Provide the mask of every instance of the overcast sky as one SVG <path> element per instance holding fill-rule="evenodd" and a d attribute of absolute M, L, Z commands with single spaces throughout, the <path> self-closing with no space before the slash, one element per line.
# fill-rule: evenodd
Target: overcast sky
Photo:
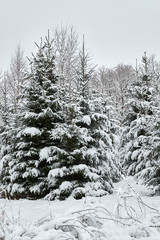
<path fill-rule="evenodd" d="M 149 54 L 156 54 L 158 60 L 160 60 L 160 0 L 0 0 L 0 68 L 6 69 L 9 64 L 12 55 L 14 54 L 17 44 L 20 43 L 25 52 L 29 57 L 34 48 L 34 42 L 40 42 L 40 37 L 47 35 L 47 29 L 53 30 L 57 25 L 64 24 L 73 24 L 77 30 L 77 31 L 81 40 L 84 32 L 86 45 L 87 49 L 89 49 L 93 56 L 94 63 L 99 65 L 112 66 L 122 63 L 135 65 L 136 58 L 140 59 L 143 52 L 145 51 Z"/>

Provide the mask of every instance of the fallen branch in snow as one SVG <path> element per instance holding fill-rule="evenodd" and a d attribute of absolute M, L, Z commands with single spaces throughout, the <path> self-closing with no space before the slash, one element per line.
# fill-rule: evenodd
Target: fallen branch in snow
<path fill-rule="evenodd" d="M 86 208 L 71 212 L 67 215 L 63 217 L 56 218 L 51 213 L 47 216 L 41 219 L 34 225 L 24 228 L 20 222 L 20 207 L 18 211 L 19 221 L 18 221 L 13 218 L 11 222 L 5 211 L 6 204 L 2 209 L 1 214 L 2 214 L 1 218 L 0 227 L 2 230 L 4 237 L 7 233 L 10 237 L 10 235 L 16 233 L 16 229 L 21 226 L 21 231 L 17 231 L 18 239 L 23 239 L 24 237 L 28 237 L 28 239 L 34 239 L 36 237 L 41 240 L 41 234 L 44 236 L 49 236 L 51 230 L 54 237 L 55 235 L 55 239 L 66 240 L 73 240 L 77 239 L 82 240 L 103 240 L 110 239 L 107 234 L 110 230 L 110 226 L 115 229 L 120 229 L 121 226 L 125 226 L 121 229 L 128 229 L 128 233 L 132 238 L 148 237 L 155 231 L 159 230 L 160 226 L 160 212 L 155 208 L 148 206 L 141 198 L 132 187 L 128 182 L 127 186 L 119 192 L 119 199 L 115 207 L 115 211 L 113 213 L 106 208 L 105 205 L 100 206 L 90 207 L 86 206 Z M 6 238 L 2 238 L 3 240 Z"/>
<path fill-rule="evenodd" d="M 78 238 L 78 234 L 79 236 L 78 232 L 76 230 L 76 228 L 82 229 L 83 230 L 90 234 L 93 238 L 94 236 L 90 231 L 85 228 L 84 227 L 73 224 L 61 224 L 63 225 L 59 225 L 54 228 L 57 230 L 59 230 L 60 229 L 65 232 L 72 232 L 74 229 Z"/>
<path fill-rule="evenodd" d="M 149 227 L 154 228 L 160 228 L 160 225 L 149 225 Z"/>
<path fill-rule="evenodd" d="M 92 229 L 92 232 L 96 231 L 101 233 L 101 229 L 104 223 L 112 221 L 116 224 L 122 225 L 131 228 L 134 226 L 137 229 L 138 233 L 133 231 L 130 235 L 136 238 L 141 236 L 146 237 L 150 236 L 150 228 L 160 228 L 160 212 L 155 208 L 151 207 L 145 203 L 132 187 L 127 183 L 127 187 L 123 190 L 119 196 L 119 200 L 116 206 L 115 214 L 113 214 L 106 208 L 102 206 L 98 206 L 94 208 L 88 208 L 72 212 L 71 216 L 72 215 L 77 215 L 76 220 L 81 225 L 81 229 L 82 228 L 88 229 L 91 225 L 95 230 Z M 148 224 L 144 224 L 146 218 L 148 218 L 147 211 L 149 210 L 153 210 L 152 215 L 149 220 L 150 220 Z M 156 219 L 157 223 L 152 225 L 154 219 Z M 60 228 L 63 229 L 63 226 L 68 226 L 63 223 Z M 69 226 L 78 227 L 71 223 Z M 72 221 L 75 219 L 73 218 L 70 220 Z"/>
<path fill-rule="evenodd" d="M 139 196 L 135 190 L 129 183 L 125 177 L 123 177 L 125 180 L 128 186 L 133 192 L 144 206 L 146 206 L 146 207 L 151 209 L 158 213 L 160 213 L 160 211 L 157 209 L 150 206 L 145 203 L 144 202 L 140 196 Z"/>

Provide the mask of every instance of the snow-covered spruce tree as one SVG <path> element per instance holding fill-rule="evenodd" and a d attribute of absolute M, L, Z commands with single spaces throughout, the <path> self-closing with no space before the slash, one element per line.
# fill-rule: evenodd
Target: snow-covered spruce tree
<path fill-rule="evenodd" d="M 136 175 L 140 178 L 145 179 L 149 177 L 151 167 L 154 165 L 154 161 L 152 161 L 152 149 L 153 127 L 155 119 L 154 114 L 156 107 L 156 103 L 154 100 L 154 89 L 151 83 L 152 79 L 148 72 L 148 61 L 146 54 L 142 57 L 143 67 L 139 77 L 138 71 L 137 73 L 137 77 L 130 88 L 129 92 L 130 96 L 129 100 L 126 106 L 127 107 L 126 112 L 126 116 L 124 122 L 124 128 L 122 142 L 123 140 L 123 158 L 124 156 L 123 164 L 125 171 L 126 175 Z"/>
<path fill-rule="evenodd" d="M 94 137 L 96 141 L 95 142 L 99 151 L 104 156 L 103 160 L 107 163 L 105 163 L 108 169 L 110 177 L 111 178 L 113 182 L 119 181 L 121 177 L 121 168 L 119 162 L 118 153 L 120 144 L 119 131 L 119 121 L 115 119 L 115 110 L 111 102 L 99 96 L 92 95 L 93 97 L 90 102 L 92 109 L 91 118 L 92 122 L 91 127 L 92 133 L 92 137 Z"/>
<path fill-rule="evenodd" d="M 103 68 L 99 69 L 99 73 L 98 76 L 93 76 L 97 78 L 97 84 L 95 84 L 95 80 L 92 84 L 92 88 L 91 101 L 94 111 L 101 115 L 105 116 L 106 120 L 104 126 L 105 131 L 107 134 L 107 138 L 110 144 L 105 144 L 109 147 L 106 148 L 106 152 L 110 152 L 110 154 L 108 154 L 107 160 L 109 163 L 109 158 L 110 160 L 110 165 L 111 169 L 110 171 L 112 180 L 117 182 L 120 178 L 121 174 L 121 169 L 119 160 L 120 134 L 120 121 L 119 114 L 116 107 L 115 106 L 115 102 L 111 93 L 113 85 L 111 85 L 110 87 L 109 79 L 113 84 L 113 80 L 111 77 L 113 72 L 111 70 Z M 99 87 L 96 85 L 99 83 Z"/>
<path fill-rule="evenodd" d="M 93 69 L 89 69 L 88 62 L 88 54 L 85 53 L 84 45 L 83 43 L 83 48 L 79 55 L 80 59 L 79 68 L 76 72 L 77 90 L 73 90 L 72 95 L 65 108 L 66 115 L 65 122 L 59 130 L 59 137 L 61 141 L 61 151 L 59 155 L 59 160 L 57 167 L 53 163 L 53 168 L 48 175 L 50 181 L 51 191 L 47 197 L 51 199 L 59 198 L 60 199 L 64 199 L 71 195 L 77 199 L 87 195 L 92 195 L 101 196 L 112 192 L 112 183 L 110 171 L 110 161 L 108 158 L 106 150 L 111 144 L 110 140 L 106 132 L 106 122 L 107 120 L 105 115 L 99 112 L 99 108 L 97 109 L 94 103 L 91 103 L 89 89 L 89 83 Z M 57 134 L 54 133 L 59 129 L 52 131 L 53 137 Z"/>
<path fill-rule="evenodd" d="M 152 186 L 153 188 L 153 193 L 156 194 L 160 194 L 160 108 L 155 117 L 155 121 L 153 124 L 153 129 L 152 146 L 151 157 L 150 162 L 151 162 L 148 169 L 148 174 L 146 179 L 145 177 L 145 182 L 148 186 Z M 146 175 L 146 172 L 142 173 Z"/>
<path fill-rule="evenodd" d="M 52 51 L 52 42 L 47 36 L 45 42 L 41 41 L 40 47 L 37 45 L 38 49 L 37 53 L 33 57 L 31 65 L 31 72 L 27 74 L 27 85 L 24 90 L 23 97 L 24 106 L 23 107 L 23 112 L 20 117 L 22 124 L 21 130 L 18 133 L 16 139 L 17 143 L 10 166 L 10 182 L 8 186 L 8 190 L 11 196 L 19 198 L 20 197 L 36 198 L 45 196 L 49 192 L 49 188 L 47 180 L 47 176 L 51 165 L 51 159 L 45 158 L 44 157 L 46 147 L 50 147 L 56 145 L 56 141 L 53 141 L 51 137 L 51 131 L 56 125 L 62 121 L 60 101 L 59 100 L 59 92 L 57 84 L 58 78 L 55 74 L 54 69 L 55 68 L 54 61 L 54 55 Z"/>

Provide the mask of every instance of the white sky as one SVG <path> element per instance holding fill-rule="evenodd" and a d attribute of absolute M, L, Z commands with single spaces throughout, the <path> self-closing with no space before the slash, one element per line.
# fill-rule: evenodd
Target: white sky
<path fill-rule="evenodd" d="M 94 64 L 109 66 L 110 67 L 122 62 L 126 64 L 131 64 L 135 65 L 136 58 L 140 59 L 145 50 L 149 55 L 151 54 L 156 54 L 158 60 L 160 60 L 160 0 L 0 0 L 0 68 L 6 69 L 9 64 L 11 57 L 14 53 L 18 43 L 20 43 L 25 52 L 29 57 L 34 48 L 34 42 L 39 43 L 41 37 L 46 35 L 49 28 L 51 32 L 57 25 L 64 24 L 73 24 L 77 30 L 81 39 L 84 32 L 85 36 L 86 48 L 89 49 L 93 55 Z"/>

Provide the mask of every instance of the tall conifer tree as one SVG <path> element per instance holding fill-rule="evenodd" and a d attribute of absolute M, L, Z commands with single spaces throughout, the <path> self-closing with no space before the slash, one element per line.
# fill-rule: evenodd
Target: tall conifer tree
<path fill-rule="evenodd" d="M 58 78 L 55 74 L 54 55 L 52 49 L 52 41 L 50 40 L 48 35 L 45 40 L 41 42 L 40 46 L 37 45 L 38 49 L 36 55 L 33 55 L 31 73 L 27 74 L 27 86 L 25 86 L 23 97 L 24 102 L 23 111 L 20 116 L 22 124 L 21 130 L 18 132 L 16 140 L 17 144 L 13 155 L 13 159 L 10 163 L 10 183 L 8 187 L 11 196 L 18 197 L 25 197 L 36 198 L 45 196 L 49 191 L 47 179 L 47 175 L 50 169 L 50 160 L 43 157 L 41 153 L 43 148 L 49 147 L 53 145 L 53 141 L 51 136 L 51 132 L 55 125 L 56 124 L 62 121 L 60 101 L 59 100 L 59 92 L 57 84 Z"/>
<path fill-rule="evenodd" d="M 103 113 L 98 104 L 91 100 L 90 91 L 90 86 L 89 86 L 93 70 L 89 65 L 88 58 L 88 54 L 85 53 L 84 42 L 83 43 L 82 50 L 79 55 L 79 67 L 76 71 L 77 92 L 72 88 L 72 95 L 68 99 L 68 103 L 65 107 L 66 116 L 64 125 L 60 127 L 61 146 L 63 149 L 59 156 L 59 164 L 50 171 L 48 176 L 50 181 L 51 191 L 47 197 L 51 199 L 57 198 L 64 199 L 70 195 L 71 195 L 77 199 L 87 195 L 92 195 L 101 196 L 112 192 L 111 167 L 110 165 L 112 161 L 107 155 L 109 155 L 109 149 L 111 149 L 111 141 L 107 132 L 106 133 L 107 118 Z"/>
<path fill-rule="evenodd" d="M 148 65 L 149 63 L 145 53 L 142 59 L 143 66 L 142 67 L 142 71 L 140 72 L 137 71 L 137 76 L 136 81 L 134 81 L 130 90 L 130 97 L 127 106 L 127 114 L 125 120 L 125 128 L 123 136 L 125 136 L 124 145 L 124 158 L 123 165 L 126 170 L 124 171 L 129 175 L 136 175 L 144 179 L 148 177 L 150 170 L 151 165 L 153 164 L 152 159 L 152 142 L 153 132 L 154 112 L 156 107 L 156 103 L 154 100 L 154 89 L 151 84 L 152 78 L 148 71 Z"/>

